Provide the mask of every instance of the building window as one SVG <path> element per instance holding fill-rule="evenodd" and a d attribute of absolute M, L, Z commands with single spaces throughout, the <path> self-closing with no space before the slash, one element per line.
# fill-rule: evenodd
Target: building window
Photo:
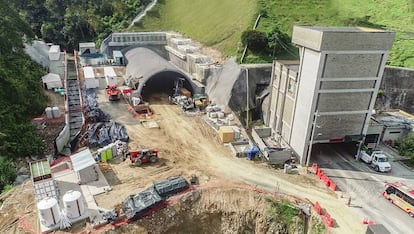
<path fill-rule="evenodd" d="M 390 134 L 401 134 L 401 132 L 399 131 L 391 131 Z"/>

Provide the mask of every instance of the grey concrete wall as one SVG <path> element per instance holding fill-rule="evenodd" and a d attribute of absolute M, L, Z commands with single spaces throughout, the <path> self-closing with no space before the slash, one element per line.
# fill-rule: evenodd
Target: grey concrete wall
<path fill-rule="evenodd" d="M 398 67 L 386 67 L 384 71 L 383 77 L 380 89 L 384 91 L 383 95 L 377 99 L 376 106 L 377 109 L 401 109 L 405 111 L 414 114 L 414 69 L 410 69 Z"/>
<path fill-rule="evenodd" d="M 293 43 L 318 51 L 327 50 L 335 51 L 358 50 L 378 50 L 385 51 L 391 49 L 395 34 L 395 32 L 373 29 L 369 29 L 357 27 L 329 27 L 307 26 L 294 26 L 292 38 Z"/>
<path fill-rule="evenodd" d="M 372 92 L 355 92 L 353 93 L 323 93 L 319 94 L 319 102 L 318 107 L 319 111 L 323 112 L 325 111 L 329 112 L 334 111 L 345 111 L 364 110 L 368 110 L 371 98 Z"/>
<path fill-rule="evenodd" d="M 234 111 L 245 111 L 247 103 L 246 101 L 247 97 L 246 89 L 247 91 L 246 82 L 246 68 L 248 69 L 249 83 L 248 81 L 249 89 L 249 103 L 250 109 L 256 108 L 255 98 L 256 94 L 257 84 L 264 84 L 268 85 L 270 82 L 272 64 L 249 64 L 247 65 L 241 65 L 239 76 L 235 82 L 231 91 L 231 96 L 228 104 L 230 108 Z M 225 77 L 221 78 L 225 80 Z"/>
<path fill-rule="evenodd" d="M 306 155 L 307 145 L 310 133 L 311 116 L 313 120 L 313 106 L 312 108 L 315 92 L 317 79 L 321 76 L 319 71 L 321 60 L 321 54 L 317 52 L 308 49 L 304 49 L 304 53 L 302 57 L 302 66 L 301 77 L 299 83 L 297 100 L 298 100 L 295 108 L 294 119 L 292 126 L 292 131 L 290 139 L 285 139 L 290 145 L 297 155 L 302 158 L 300 159 L 302 164 L 304 161 L 304 155 Z"/>
<path fill-rule="evenodd" d="M 346 136 L 346 135 L 350 135 L 361 134 L 366 114 L 348 114 L 346 115 L 323 115 L 318 117 L 317 120 L 316 125 L 321 127 L 315 129 L 314 138 L 314 142 L 322 141 L 326 141 L 327 139 L 338 138 L 342 138 Z"/>
<path fill-rule="evenodd" d="M 379 70 L 382 54 L 328 54 L 326 57 L 326 63 L 323 75 L 324 78 L 333 78 L 354 77 L 376 77 Z"/>

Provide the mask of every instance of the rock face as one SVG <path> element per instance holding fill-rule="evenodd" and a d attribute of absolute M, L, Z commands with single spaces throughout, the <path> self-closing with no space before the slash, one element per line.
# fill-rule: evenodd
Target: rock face
<path fill-rule="evenodd" d="M 410 69 L 398 67 L 386 67 L 384 71 L 382 82 L 380 88 L 384 92 L 378 95 L 376 102 L 376 109 L 401 109 L 405 111 L 410 113 L 414 113 L 414 69 Z"/>

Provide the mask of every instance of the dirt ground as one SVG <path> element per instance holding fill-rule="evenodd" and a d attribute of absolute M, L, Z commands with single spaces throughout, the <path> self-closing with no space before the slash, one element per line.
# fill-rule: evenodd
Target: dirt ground
<path fill-rule="evenodd" d="M 136 193 L 148 185 L 154 180 L 175 175 L 182 175 L 189 178 L 191 174 L 195 174 L 199 177 L 200 183 L 204 184 L 212 180 L 239 181 L 257 186 L 272 192 L 278 192 L 290 194 L 314 202 L 318 201 L 331 215 L 335 219 L 336 225 L 331 231 L 335 233 L 362 233 L 364 228 L 359 217 L 355 217 L 349 207 L 345 207 L 345 200 L 338 198 L 336 194 L 327 189 L 312 175 L 295 174 L 291 175 L 284 174 L 282 170 L 273 169 L 261 162 L 254 162 L 241 158 L 233 157 L 229 148 L 220 143 L 216 132 L 202 120 L 201 116 L 189 116 L 181 112 L 178 106 L 169 105 L 167 95 L 159 95 L 150 100 L 151 106 L 154 112 L 153 119 L 158 122 L 160 129 L 146 129 L 126 111 L 127 106 L 123 103 L 107 103 L 105 94 L 101 93 L 99 102 L 102 109 L 111 115 L 114 120 L 124 124 L 131 139 L 130 148 L 158 148 L 161 160 L 153 165 L 149 164 L 139 167 L 132 167 L 128 161 L 109 164 L 112 170 L 108 176 L 114 189 L 107 195 L 96 196 L 97 205 L 112 207 L 123 200 L 125 196 Z"/>
<path fill-rule="evenodd" d="M 357 217 L 349 206 L 344 205 L 346 201 L 324 187 L 313 175 L 295 174 L 284 174 L 282 170 L 272 169 L 262 162 L 249 161 L 244 158 L 237 158 L 233 157 L 229 148 L 220 143 L 216 132 L 202 120 L 201 116 L 189 116 L 181 112 L 180 107 L 168 104 L 168 96 L 164 94 L 153 97 L 150 102 L 154 114 L 151 118 L 157 122 L 160 128 L 148 129 L 141 125 L 139 120 L 133 117 L 127 110 L 127 104 L 122 101 L 115 103 L 108 102 L 104 90 L 100 90 L 98 96 L 101 109 L 111 115 L 113 120 L 124 125 L 131 139 L 130 149 L 149 148 L 157 148 L 160 152 L 160 158 L 158 162 L 137 167 L 132 166 L 128 160 L 124 161 L 117 159 L 101 165 L 105 175 L 112 188 L 111 192 L 94 197 L 99 206 L 106 208 L 112 208 L 123 201 L 129 194 L 135 194 L 151 184 L 153 180 L 161 179 L 171 176 L 181 175 L 189 179 L 192 174 L 197 175 L 201 186 L 207 186 L 213 181 L 220 181 L 222 189 L 230 188 L 231 183 L 244 183 L 274 193 L 287 194 L 292 198 L 304 199 L 313 202 L 318 201 L 324 209 L 329 212 L 335 221 L 335 226 L 328 232 L 333 233 L 363 233 L 362 217 Z M 5 201 L 3 207 L 0 211 L 0 233 L 22 233 L 29 232 L 36 233 L 37 221 L 31 182 L 27 183 L 14 189 L 4 197 L 0 197 L 0 201 Z M 210 204 L 231 204 L 222 208 L 231 210 L 234 204 L 249 204 L 238 191 L 234 192 L 230 189 L 224 197 L 222 192 L 213 192 L 209 193 Z M 174 224 L 165 232 L 174 233 L 179 230 L 180 216 L 176 216 Z M 151 225 L 143 221 L 133 227 L 142 231 L 150 229 Z M 239 212 L 249 214 L 249 207 L 238 206 Z M 211 219 L 212 216 L 196 216 L 194 221 Z M 222 230 L 226 229 L 226 224 L 216 222 Z M 82 225 L 72 232 L 83 229 L 92 230 Z M 21 225 L 20 216 L 28 216 L 24 219 L 26 223 Z M 16 226 L 26 226 L 26 232 Z M 228 226 L 228 230 L 236 230 L 232 227 Z M 181 219 L 190 220 L 188 216 Z"/>

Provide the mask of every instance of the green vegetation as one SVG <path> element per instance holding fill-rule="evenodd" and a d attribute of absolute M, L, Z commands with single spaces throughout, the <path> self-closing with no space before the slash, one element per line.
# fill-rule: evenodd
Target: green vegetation
<path fill-rule="evenodd" d="M 0 157 L 0 191 L 4 192 L 6 190 L 10 189 L 11 186 L 9 185 L 12 183 L 16 176 L 16 170 L 14 166 L 12 161 L 9 159 L 4 158 L 6 157 Z"/>
<path fill-rule="evenodd" d="M 325 233 L 327 232 L 325 224 L 318 218 L 314 216 L 312 216 L 311 219 L 311 229 L 310 233 L 313 234 L 318 234 Z"/>
<path fill-rule="evenodd" d="M 139 31 L 168 30 L 177 31 L 195 40 L 219 50 L 227 56 L 240 56 L 243 50 L 240 44 L 242 31 L 251 30 L 258 14 L 262 14 L 256 30 L 266 33 L 270 43 L 275 41 L 271 32 L 277 30 L 288 35 L 292 35 L 293 25 L 347 26 L 360 26 L 389 29 L 397 31 L 395 42 L 389 57 L 389 65 L 410 67 L 414 68 L 414 22 L 413 3 L 409 0 L 389 0 L 381 1 L 369 0 L 365 1 L 351 0 L 346 1 L 334 0 L 310 0 L 304 1 L 294 0 L 261 0 L 253 1 L 233 0 L 212 0 L 208 1 L 196 0 L 164 0 L 148 14 L 140 24 L 133 29 Z M 282 59 L 298 59 L 297 49 L 286 43 L 283 49 L 273 54 L 272 50 L 260 53 L 249 51 L 244 62 L 254 63 L 259 62 L 271 62 L 273 58 Z"/>
<path fill-rule="evenodd" d="M 35 127 L 29 122 L 29 117 L 41 114 L 43 112 L 47 99 L 43 94 L 40 82 L 40 78 L 44 73 L 39 65 L 34 62 L 24 53 L 23 49 L 24 37 L 27 43 L 34 36 L 29 25 L 19 18 L 18 13 L 8 6 L 8 4 L 5 0 L 1 0 L 2 7 L 0 9 L 0 24 L 2 28 L 0 31 L 0 83 L 1 90 L 0 95 L 0 190 L 14 180 L 16 173 L 12 160 L 18 157 L 23 157 L 33 155 L 42 155 L 43 144 L 37 133 Z"/>
<path fill-rule="evenodd" d="M 226 55 L 234 55 L 243 50 L 239 44 L 241 33 L 248 28 L 251 29 L 256 18 L 258 9 L 256 1 L 236 0 L 212 0 L 208 1 L 200 0 L 161 0 L 159 4 L 150 11 L 140 24 L 136 25 L 134 30 L 141 31 L 177 31 L 184 35 L 202 43 L 207 46 L 211 46 L 220 51 Z"/>
<path fill-rule="evenodd" d="M 273 199 L 269 197 L 265 197 L 265 201 L 269 203 L 270 207 L 268 211 L 268 215 L 275 220 L 277 220 L 278 226 L 282 227 L 283 230 L 288 230 L 287 234 L 288 233 L 299 233 L 303 231 L 303 222 L 298 216 L 300 212 L 299 208 L 295 207 L 291 204 L 285 201 L 281 201 Z"/>
<path fill-rule="evenodd" d="M 52 42 L 60 45 L 70 51 L 76 48 L 80 42 L 96 41 L 98 44 L 113 31 L 120 31 L 126 29 L 134 18 L 151 0 L 101 0 L 97 1 L 91 0 L 73 0 L 69 1 L 53 0 L 16 0 L 11 2 L 18 11 L 30 24 L 37 37 L 41 38 L 47 42 Z"/>
<path fill-rule="evenodd" d="M 414 160 L 414 132 L 411 132 L 406 136 L 399 139 L 395 142 L 395 144 L 398 150 L 399 154 L 411 158 L 411 160 Z"/>

